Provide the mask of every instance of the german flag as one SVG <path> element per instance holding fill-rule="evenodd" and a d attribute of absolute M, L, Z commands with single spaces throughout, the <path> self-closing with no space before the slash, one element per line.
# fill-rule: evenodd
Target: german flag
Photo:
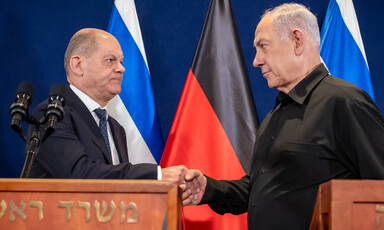
<path fill-rule="evenodd" d="M 256 139 L 256 131 L 259 123 L 241 46 L 231 5 L 230 0 L 211 0 L 204 24 L 191 66 L 166 144 L 160 165 L 164 167 L 183 164 L 190 168 L 199 169 L 206 175 L 216 179 L 234 180 L 239 179 L 249 172 L 251 157 Z M 215 213 L 207 205 L 184 207 L 184 221 L 186 229 L 207 230 L 219 229 L 223 230 L 247 229 L 247 223 L 246 214 L 235 216 L 231 214 L 220 215 Z"/>

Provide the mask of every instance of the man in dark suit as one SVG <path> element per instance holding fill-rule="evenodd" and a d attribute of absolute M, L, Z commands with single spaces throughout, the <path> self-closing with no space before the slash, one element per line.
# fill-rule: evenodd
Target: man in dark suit
<path fill-rule="evenodd" d="M 67 89 L 64 111 L 65 115 L 62 121 L 57 123 L 55 132 L 43 142 L 32 166 L 29 177 L 42 178 L 71 178 L 120 179 L 159 179 L 168 180 L 178 184 L 183 183 L 186 170 L 185 166 L 176 166 L 162 169 L 155 164 L 131 164 L 128 158 L 125 133 L 123 127 L 107 113 L 105 108 L 108 102 L 121 91 L 121 84 L 125 70 L 122 65 L 123 59 L 123 54 L 119 43 L 115 37 L 102 30 L 88 28 L 78 31 L 70 40 L 65 56 L 64 65 L 68 81 L 70 85 Z M 47 105 L 47 101 L 38 106 L 35 117 L 43 117 Z M 40 128 L 44 132 L 44 127 Z"/>
<path fill-rule="evenodd" d="M 218 214 L 230 213 L 237 214 L 248 212 L 248 229 L 266 230 L 281 229 L 309 229 L 319 184 L 334 179 L 384 179 L 384 121 L 381 113 L 369 95 L 354 85 L 331 75 L 321 61 L 319 53 L 320 41 L 319 30 L 316 17 L 303 5 L 292 3 L 279 6 L 266 12 L 256 28 L 254 44 L 256 51 L 254 66 L 259 67 L 270 88 L 275 88 L 279 90 L 275 106 L 259 127 L 251 164 L 251 173 L 238 180 L 226 181 L 218 181 L 203 175 L 200 171 L 192 170 L 187 173 L 186 182 L 193 178 L 198 180 L 190 184 L 199 194 L 185 197 L 184 204 L 208 204 Z"/>

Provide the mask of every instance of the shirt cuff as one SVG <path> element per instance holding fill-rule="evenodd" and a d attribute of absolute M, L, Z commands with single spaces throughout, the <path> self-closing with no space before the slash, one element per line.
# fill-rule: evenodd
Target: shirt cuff
<path fill-rule="evenodd" d="M 161 168 L 159 165 L 157 168 L 157 178 L 158 180 L 162 180 L 162 173 Z"/>

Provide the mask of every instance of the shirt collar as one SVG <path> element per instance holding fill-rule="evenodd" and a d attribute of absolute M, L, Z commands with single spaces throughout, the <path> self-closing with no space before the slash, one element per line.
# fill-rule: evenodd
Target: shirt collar
<path fill-rule="evenodd" d="M 99 108 L 106 109 L 106 107 L 103 108 L 95 101 L 86 94 L 77 88 L 73 85 L 70 84 L 70 87 L 73 91 L 80 99 L 85 105 L 91 113 L 94 112 L 95 109 Z M 108 117 L 108 110 L 107 112 L 107 119 Z"/>
<path fill-rule="evenodd" d="M 277 95 L 276 102 L 274 109 L 273 108 L 272 113 L 277 107 L 280 103 L 283 104 L 289 103 L 292 100 L 299 104 L 303 104 L 306 99 L 309 95 L 322 79 L 328 75 L 329 75 L 329 73 L 327 69 L 323 63 L 319 65 L 301 81 L 287 94 L 281 92 Z"/>
<path fill-rule="evenodd" d="M 322 63 L 318 66 L 301 81 L 288 93 L 288 96 L 292 98 L 295 101 L 300 104 L 303 104 L 305 100 L 308 96 L 323 78 L 330 74 L 329 73 L 327 69 L 323 63 Z"/>

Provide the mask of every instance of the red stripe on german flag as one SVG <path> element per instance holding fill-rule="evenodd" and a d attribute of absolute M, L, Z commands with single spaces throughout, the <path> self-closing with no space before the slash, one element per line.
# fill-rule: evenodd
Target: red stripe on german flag
<path fill-rule="evenodd" d="M 183 164 L 190 168 L 200 169 L 204 174 L 215 179 L 235 180 L 239 179 L 249 172 L 252 153 L 256 138 L 256 130 L 258 126 L 258 119 L 252 93 L 239 38 L 231 7 L 230 0 L 211 0 L 210 5 L 186 82 L 167 141 L 160 165 L 164 167 Z M 186 230 L 233 230 L 247 229 L 246 214 L 235 216 L 231 214 L 220 215 L 213 212 L 207 205 L 184 208 L 184 218 Z"/>

